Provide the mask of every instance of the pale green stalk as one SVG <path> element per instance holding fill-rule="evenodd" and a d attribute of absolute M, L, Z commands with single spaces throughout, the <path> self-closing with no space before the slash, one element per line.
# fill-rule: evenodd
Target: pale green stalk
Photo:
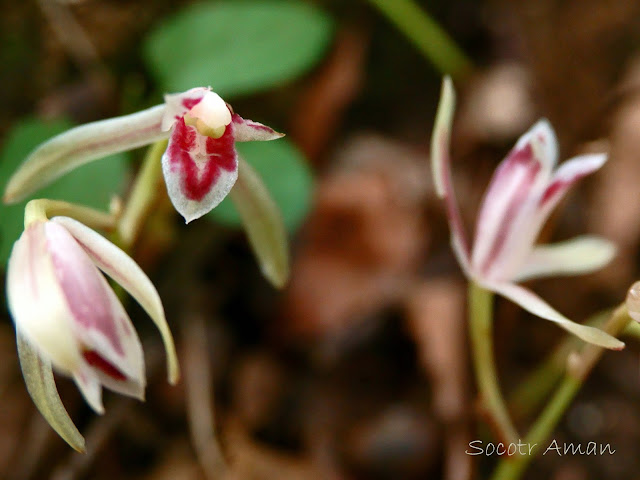
<path fill-rule="evenodd" d="M 493 321 L 493 294 L 471 281 L 469 285 L 469 322 L 473 364 L 482 407 L 486 410 L 491 424 L 497 431 L 501 441 L 508 443 L 513 442 L 518 442 L 519 436 L 508 412 L 506 404 L 499 388 L 497 371 L 494 358 L 492 329 Z"/>
<path fill-rule="evenodd" d="M 71 217 L 77 220 L 93 229 L 107 230 L 111 230 L 115 228 L 117 219 L 117 215 L 103 212 L 87 207 L 73 204 L 68 202 L 56 200 L 42 199 L 37 199 L 28 202 L 25 208 L 25 213 L 24 222 L 25 228 L 34 221 L 45 221 L 54 216 L 64 216 Z"/>
<path fill-rule="evenodd" d="M 567 373 L 555 393 L 534 424 L 524 440 L 524 444 L 535 445 L 539 448 L 533 451 L 541 451 L 540 446 L 545 444 L 592 369 L 604 352 L 603 348 L 588 343 L 579 354 L 575 354 L 569 357 Z M 519 455 L 505 458 L 500 461 L 493 475 L 491 480 L 516 480 L 522 475 L 528 465 L 533 459 L 535 455 Z M 629 316 L 625 305 L 623 304 L 616 309 L 605 324 L 603 330 L 614 336 L 618 336 L 633 321 Z"/>
<path fill-rule="evenodd" d="M 118 223 L 117 231 L 121 245 L 129 249 L 135 242 L 144 224 L 145 220 L 152 208 L 157 196 L 159 181 L 162 175 L 162 169 L 161 158 L 167 147 L 168 140 L 162 140 L 153 144 L 147 151 L 142 165 Z"/>

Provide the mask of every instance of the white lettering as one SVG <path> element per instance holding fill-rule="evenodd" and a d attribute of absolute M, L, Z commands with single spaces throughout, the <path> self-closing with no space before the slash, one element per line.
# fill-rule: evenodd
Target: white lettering
<path fill-rule="evenodd" d="M 479 451 L 477 452 L 469 452 L 469 450 L 465 450 L 465 453 L 469 455 L 481 455 L 484 453 L 484 449 L 480 447 L 475 446 L 474 444 L 482 444 L 482 440 L 476 440 L 469 442 L 469 447 Z"/>

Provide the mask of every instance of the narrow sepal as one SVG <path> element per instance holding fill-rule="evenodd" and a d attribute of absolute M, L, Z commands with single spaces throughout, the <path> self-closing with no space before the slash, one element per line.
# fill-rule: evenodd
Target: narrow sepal
<path fill-rule="evenodd" d="M 72 448 L 81 453 L 85 451 L 85 439 L 79 432 L 67 412 L 58 394 L 51 365 L 48 361 L 42 358 L 37 351 L 21 333 L 19 329 L 16 329 L 18 355 L 22 372 L 28 392 L 39 411 L 51 426 Z"/>
<path fill-rule="evenodd" d="M 485 288 L 505 297 L 517 304 L 529 312 L 537 316 L 551 321 L 557 324 L 569 332 L 588 343 L 615 350 L 620 350 L 624 348 L 625 344 L 616 338 L 599 329 L 573 322 L 558 312 L 532 292 L 518 285 L 511 283 L 485 283 L 481 285 Z"/>
<path fill-rule="evenodd" d="M 554 174 L 544 192 L 540 202 L 540 207 L 546 212 L 552 210 L 567 192 L 572 185 L 582 178 L 600 169 L 607 161 L 607 154 L 589 154 L 572 158 L 563 162 Z"/>
<path fill-rule="evenodd" d="M 282 288 L 287 282 L 289 275 L 289 263 L 287 234 L 280 210 L 271 197 L 261 178 L 249 164 L 239 157 L 239 173 L 237 182 L 231 191 L 230 196 L 242 218 L 251 246 L 258 261 L 263 274 L 276 288 Z"/>
<path fill-rule="evenodd" d="M 159 105 L 133 114 L 95 122 L 76 127 L 54 137 L 37 147 L 10 179 L 5 190 L 3 199 L 4 203 L 16 203 L 71 170 L 98 158 L 139 147 L 167 137 L 168 133 L 160 128 L 165 109 L 165 105 Z"/>
<path fill-rule="evenodd" d="M 582 236 L 569 240 L 553 244 L 536 246 L 533 250 L 520 270 L 515 280 L 520 281 L 557 275 L 564 275 L 569 276 L 589 273 L 596 271 L 605 266 L 615 257 L 616 247 L 613 243 L 603 238 L 594 236 Z"/>
<path fill-rule="evenodd" d="M 434 128 L 431 139 L 431 159 L 432 175 L 437 195 L 444 200 L 451 231 L 451 245 L 463 268 L 470 264 L 470 251 L 469 246 L 454 192 L 450 166 L 450 145 L 452 124 L 455 107 L 455 93 L 451 79 L 448 75 L 443 80 L 440 100 L 438 106 Z"/>
<path fill-rule="evenodd" d="M 285 136 L 285 134 L 278 132 L 267 126 L 260 123 L 245 119 L 236 114 L 232 114 L 232 121 L 234 128 L 234 136 L 235 140 L 240 142 L 253 141 L 267 141 L 277 139 Z"/>
<path fill-rule="evenodd" d="M 149 315 L 161 333 L 165 348 L 167 357 L 168 379 L 171 384 L 175 384 L 179 378 L 179 367 L 172 335 L 167 323 L 163 307 L 159 296 L 152 282 L 137 264 L 126 253 L 99 234 L 77 221 L 67 217 L 55 217 L 51 220 L 64 226 L 100 269 L 123 287 L 143 308 Z"/>

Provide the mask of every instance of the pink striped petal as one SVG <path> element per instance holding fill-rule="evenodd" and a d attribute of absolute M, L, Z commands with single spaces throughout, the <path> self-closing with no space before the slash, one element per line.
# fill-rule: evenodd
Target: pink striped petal
<path fill-rule="evenodd" d="M 161 333 L 167 356 L 167 363 L 169 382 L 174 385 L 179 379 L 179 368 L 173 339 L 165 317 L 164 310 L 159 296 L 152 282 L 137 264 L 124 252 L 105 238 L 76 220 L 66 217 L 55 217 L 51 221 L 60 224 L 70 233 L 98 267 L 130 293 L 149 315 Z"/>
<path fill-rule="evenodd" d="M 103 276 L 69 232 L 61 225 L 55 222 L 46 222 L 45 233 L 56 275 L 72 315 L 71 328 L 79 347 L 82 358 L 83 370 L 93 370 L 95 374 L 102 384 L 119 392 L 139 398 L 143 397 L 145 383 L 144 362 L 142 348 L 137 334 L 126 312 Z M 75 370 L 73 375 L 77 376 L 79 370 Z"/>
<path fill-rule="evenodd" d="M 572 158 L 566 161 L 557 169 L 545 190 L 540 200 L 540 208 L 545 219 L 566 193 L 573 184 L 582 178 L 600 169 L 607 161 L 607 154 L 589 154 Z"/>
<path fill-rule="evenodd" d="M 454 192 L 450 167 L 450 154 L 449 150 L 451 133 L 455 104 L 455 94 L 450 77 L 445 77 L 443 81 L 441 95 L 438 107 L 434 129 L 431 140 L 431 158 L 432 176 L 438 196 L 444 200 L 451 231 L 451 244 L 461 265 L 467 274 L 469 269 L 469 246 Z"/>
<path fill-rule="evenodd" d="M 539 297 L 532 292 L 518 285 L 511 283 L 485 283 L 481 286 L 507 298 L 519 305 L 524 309 L 537 316 L 551 321 L 556 323 L 563 328 L 588 343 L 615 350 L 621 350 L 625 345 L 623 342 L 601 330 L 596 328 L 576 323 L 565 317 L 550 306 Z"/>
<path fill-rule="evenodd" d="M 557 151 L 555 136 L 547 120 L 541 120 L 519 139 L 515 146 L 495 171 L 480 208 L 476 225 L 472 264 L 475 271 L 494 278 L 507 279 L 518 266 L 532 246 L 537 236 L 539 227 L 531 222 L 532 216 L 537 209 L 537 200 L 546 186 L 551 174 L 551 170 L 556 161 Z"/>
<path fill-rule="evenodd" d="M 553 244 L 536 246 L 530 254 L 525 263 L 514 280 L 520 281 L 557 275 L 576 275 L 594 272 L 606 266 L 614 257 L 616 253 L 616 248 L 614 244 L 600 237 L 592 236 L 582 236 L 566 241 Z"/>
<path fill-rule="evenodd" d="M 176 123 L 172 132 L 167 149 L 162 158 L 163 173 L 170 198 L 175 208 L 185 219 L 187 223 L 207 213 L 221 202 L 230 191 L 237 178 L 237 156 L 234 145 L 233 124 L 227 126 L 223 135 L 216 139 L 202 135 L 193 127 L 186 125 L 184 119 L 180 118 Z"/>
<path fill-rule="evenodd" d="M 269 127 L 260 123 L 245 119 L 234 113 L 232 116 L 232 120 L 234 128 L 234 135 L 235 141 L 243 142 L 250 141 L 265 141 L 277 139 L 283 137 L 285 134 L 277 132 Z"/>

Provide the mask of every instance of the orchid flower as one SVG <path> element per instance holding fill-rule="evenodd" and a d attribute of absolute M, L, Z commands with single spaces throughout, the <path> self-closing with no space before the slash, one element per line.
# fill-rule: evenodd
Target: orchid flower
<path fill-rule="evenodd" d="M 552 321 L 587 342 L 613 349 L 623 349 L 624 343 L 598 329 L 573 322 L 558 312 L 532 292 L 516 283 L 528 279 L 557 275 L 574 275 L 594 271 L 606 265 L 615 256 L 615 247 L 609 241 L 593 236 L 583 236 L 557 244 L 534 246 L 535 241 L 542 227 L 553 209 L 577 180 L 599 169 L 607 160 L 606 154 L 582 155 L 568 160 L 557 168 L 557 143 L 553 129 L 546 119 L 541 120 L 519 139 L 515 146 L 496 170 L 484 196 L 477 219 L 473 249 L 468 243 L 454 194 L 450 166 L 449 143 L 455 103 L 455 95 L 450 78 L 445 78 L 431 142 L 431 158 L 432 172 L 438 196 L 444 200 L 451 230 L 452 248 L 465 275 L 485 289 L 506 297 L 534 315 Z"/>
<path fill-rule="evenodd" d="M 67 172 L 83 164 L 110 154 L 128 150 L 169 138 L 168 146 L 162 158 L 163 173 L 170 198 L 177 211 L 189 222 L 202 216 L 219 204 L 231 190 L 238 176 L 238 159 L 234 142 L 278 139 L 283 135 L 264 125 L 239 117 L 219 95 L 204 87 L 197 87 L 182 93 L 166 95 L 163 104 L 133 114 L 95 122 L 76 127 L 49 140 L 36 148 L 8 183 L 4 196 L 5 203 L 15 203 Z"/>
<path fill-rule="evenodd" d="M 58 216 L 50 220 L 40 218 L 30 221 L 22 235 L 15 243 L 8 263 L 7 288 L 8 306 L 16 327 L 21 365 L 28 389 L 38 408 L 56 431 L 76 449 L 83 450 L 84 441 L 73 425 L 58 397 L 52 375 L 52 366 L 58 371 L 72 377 L 88 404 L 98 413 L 103 413 L 102 387 L 140 399 L 144 399 L 145 379 L 144 358 L 139 338 L 124 308 L 100 271 L 104 272 L 131 294 L 151 317 L 161 332 L 166 349 L 169 382 L 175 385 L 179 376 L 179 369 L 173 340 L 166 321 L 161 301 L 151 281 L 134 261 L 121 250 L 93 230 L 73 218 Z"/>

